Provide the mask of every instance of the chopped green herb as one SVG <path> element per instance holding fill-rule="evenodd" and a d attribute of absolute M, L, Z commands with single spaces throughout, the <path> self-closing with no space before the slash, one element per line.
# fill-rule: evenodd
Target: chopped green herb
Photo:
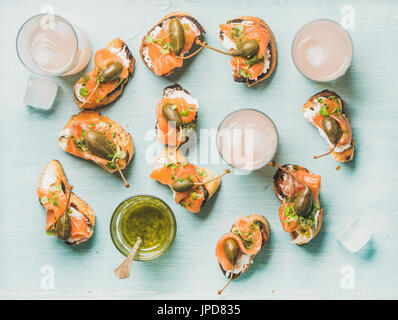
<path fill-rule="evenodd" d="M 329 114 L 328 109 L 327 111 L 328 107 L 324 105 L 321 107 L 319 114 L 320 112 L 320 115 L 324 116 L 328 116 Z"/>
<path fill-rule="evenodd" d="M 80 95 L 83 97 L 86 97 L 88 92 L 87 88 L 85 87 L 81 87 L 79 93 L 80 91 Z"/>
<path fill-rule="evenodd" d="M 180 115 L 183 116 L 188 116 L 189 115 L 189 111 L 188 110 L 184 110 L 180 112 Z"/>
<path fill-rule="evenodd" d="M 85 82 L 89 81 L 90 78 L 86 73 L 83 77 L 85 81 Z"/>

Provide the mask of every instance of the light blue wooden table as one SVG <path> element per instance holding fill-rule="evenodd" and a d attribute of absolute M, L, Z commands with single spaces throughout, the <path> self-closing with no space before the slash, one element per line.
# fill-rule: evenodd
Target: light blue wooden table
<path fill-rule="evenodd" d="M 219 270 L 214 253 L 216 242 L 239 214 L 261 213 L 269 219 L 271 228 L 271 241 L 258 256 L 249 271 L 231 285 L 221 299 L 342 298 L 398 298 L 398 207 L 396 203 L 398 180 L 396 165 L 398 132 L 397 127 L 397 61 L 398 6 L 396 1 L 349 1 L 355 11 L 355 28 L 350 31 L 355 46 L 352 67 L 342 79 L 328 84 L 318 84 L 304 78 L 296 69 L 291 59 L 290 49 L 295 32 L 308 21 L 319 18 L 327 18 L 340 21 L 342 15 L 340 11 L 347 1 L 297 1 L 279 0 L 242 2 L 196 0 L 120 1 L 0 1 L 1 112 L 0 249 L 0 298 L 83 298 L 174 299 L 181 298 L 218 299 L 217 290 L 224 286 L 226 280 Z M 289 242 L 289 236 L 282 231 L 277 213 L 279 203 L 273 193 L 271 180 L 274 170 L 268 167 L 247 175 L 231 175 L 225 178 L 219 192 L 197 216 L 174 204 L 169 189 L 148 178 L 152 167 L 145 160 L 145 153 L 151 141 L 146 141 L 145 134 L 155 123 L 154 109 L 164 87 L 178 81 L 200 101 L 199 128 L 215 129 L 226 114 L 243 107 L 258 108 L 272 118 L 278 129 L 280 142 L 276 160 L 282 163 L 298 163 L 322 175 L 321 201 L 326 211 L 324 225 L 318 237 L 308 245 L 299 248 Z M 72 87 L 79 75 L 55 79 L 60 89 L 51 112 L 39 112 L 21 103 L 29 74 L 18 60 L 15 49 L 15 38 L 19 27 L 27 18 L 39 12 L 43 4 L 53 5 L 56 12 L 77 24 L 88 33 L 95 50 L 104 47 L 114 36 L 125 39 L 137 60 L 135 74 L 121 98 L 110 107 L 103 108 L 101 112 L 128 128 L 135 142 L 136 154 L 127 176 L 131 184 L 130 190 L 125 188 L 117 175 L 110 175 L 98 166 L 65 153 L 57 146 L 57 135 L 66 122 L 78 109 L 72 98 Z M 148 71 L 139 58 L 139 45 L 143 33 L 166 14 L 176 10 L 184 10 L 196 16 L 206 29 L 208 42 L 219 48 L 218 25 L 228 19 L 242 15 L 259 16 L 268 22 L 277 37 L 279 63 L 272 81 L 250 88 L 232 81 L 228 58 L 205 50 L 170 78 L 158 78 Z M 178 223 L 177 238 L 167 254 L 149 263 L 134 262 L 131 279 L 117 280 L 112 271 L 124 258 L 113 246 L 109 232 L 110 217 L 117 204 L 126 197 L 140 193 L 156 194 L 172 207 Z M 96 231 L 91 241 L 76 247 L 66 246 L 44 232 L 45 213 L 37 201 L 36 190 L 38 180 L 45 165 L 51 158 L 60 160 L 75 191 L 93 207 L 97 216 Z M 336 90 L 346 102 L 357 146 L 355 160 L 336 171 L 337 163 L 330 157 L 314 161 L 311 155 L 325 151 L 325 144 L 314 128 L 304 119 L 299 111 L 306 98 L 324 88 Z M 371 242 L 356 254 L 349 253 L 335 238 L 335 233 L 356 217 L 363 217 L 373 235 Z M 45 275 L 54 270 L 55 288 L 46 288 Z M 355 275 L 354 287 L 344 287 L 347 272 Z M 221 162 L 207 166 L 221 173 L 225 167 Z M 203 152 L 208 149 L 204 140 L 195 149 Z"/>

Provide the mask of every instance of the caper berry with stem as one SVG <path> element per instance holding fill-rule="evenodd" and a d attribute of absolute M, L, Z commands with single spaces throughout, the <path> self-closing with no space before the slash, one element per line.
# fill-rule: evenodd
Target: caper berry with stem
<path fill-rule="evenodd" d="M 228 260 L 232 265 L 233 266 L 235 265 L 240 251 L 239 246 L 236 240 L 232 238 L 228 238 L 230 239 L 225 240 L 224 245 L 224 250 L 226 257 Z"/>
<path fill-rule="evenodd" d="M 194 185 L 192 181 L 188 179 L 186 179 L 180 178 L 182 179 L 178 179 L 172 183 L 172 189 L 176 192 L 183 192 L 191 189 Z"/>
<path fill-rule="evenodd" d="M 257 55 L 257 54 L 259 50 L 259 45 L 257 41 L 253 39 L 249 39 L 244 41 L 238 45 L 237 49 L 232 52 L 231 55 L 237 57 L 241 57 L 245 58 L 250 59 Z"/>
<path fill-rule="evenodd" d="M 56 225 L 56 234 L 59 239 L 64 242 L 66 242 L 70 236 L 71 232 L 71 223 L 69 215 L 69 209 L 67 209 L 61 216 L 57 222 Z"/>
<path fill-rule="evenodd" d="M 86 145 L 89 151 L 95 155 L 101 158 L 110 160 L 109 158 L 113 156 L 115 152 L 116 149 L 113 143 L 110 142 L 107 137 L 106 137 L 101 133 L 97 131 L 91 130 L 89 130 L 86 134 L 84 140 L 85 138 Z"/>
<path fill-rule="evenodd" d="M 181 117 L 178 111 L 176 106 L 170 103 L 165 103 L 162 108 L 162 113 L 164 117 L 170 126 L 177 128 L 181 128 L 183 126 L 183 122 Z"/>
<path fill-rule="evenodd" d="M 306 184 L 304 189 L 298 193 L 293 205 L 294 210 L 298 215 L 303 217 L 306 218 L 308 217 L 311 211 L 313 203 L 312 191 L 311 190 Z"/>
<path fill-rule="evenodd" d="M 338 143 L 342 135 L 342 130 L 340 125 L 337 120 L 329 116 L 327 116 L 322 119 L 322 128 L 326 134 L 331 143 L 335 145 Z"/>
<path fill-rule="evenodd" d="M 314 156 L 314 160 L 322 157 L 328 155 L 334 151 L 337 145 L 343 134 L 341 127 L 337 120 L 330 116 L 325 116 L 322 120 L 322 128 L 331 143 L 334 144 L 333 148 L 328 152 L 324 154 L 316 156 Z"/>
<path fill-rule="evenodd" d="M 250 59 L 254 57 L 258 54 L 259 49 L 259 45 L 257 41 L 253 39 L 249 39 L 244 41 L 237 46 L 237 49 L 231 52 L 225 52 L 214 48 L 209 46 L 205 43 L 204 43 L 199 40 L 196 41 L 197 44 L 201 46 L 212 50 L 226 55 L 245 58 Z"/>
<path fill-rule="evenodd" d="M 172 18 L 169 23 L 169 31 L 168 31 L 170 43 L 173 49 L 172 49 L 177 56 L 181 53 L 184 47 L 185 42 L 184 29 L 179 19 L 177 18 Z"/>
<path fill-rule="evenodd" d="M 98 83 L 102 83 L 111 81 L 117 79 L 123 71 L 123 65 L 119 62 L 113 62 L 109 64 L 108 64 L 106 68 L 104 69 L 100 69 L 99 71 L 96 79 Z"/>
<path fill-rule="evenodd" d="M 234 271 L 234 267 L 236 263 L 239 256 L 240 251 L 239 246 L 236 240 L 232 238 L 229 238 L 224 241 L 224 252 L 226 256 L 226 257 L 231 264 L 232 266 L 229 280 L 223 289 L 219 290 L 218 292 L 219 296 L 228 286 L 232 280 L 233 279 Z"/>

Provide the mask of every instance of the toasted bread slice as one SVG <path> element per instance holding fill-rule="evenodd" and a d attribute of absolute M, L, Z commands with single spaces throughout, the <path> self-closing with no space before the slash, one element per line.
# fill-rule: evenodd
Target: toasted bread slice
<path fill-rule="evenodd" d="M 106 96 L 106 98 L 99 101 L 95 101 L 85 102 L 84 97 L 80 96 L 79 92 L 82 85 L 85 81 L 84 77 L 80 78 L 74 87 L 73 97 L 78 106 L 80 110 L 87 109 L 93 110 L 109 104 L 117 100 L 122 93 L 129 80 L 132 76 L 134 72 L 135 60 L 127 45 L 124 41 L 119 38 L 116 38 L 109 43 L 107 47 L 110 50 L 120 56 L 128 71 L 128 76 L 122 80 L 116 89 L 115 89 Z"/>
<path fill-rule="evenodd" d="M 267 79 L 272 75 L 276 68 L 277 64 L 277 47 L 275 38 L 273 33 L 270 27 L 261 19 L 257 17 L 249 16 L 241 16 L 241 17 L 234 19 L 228 21 L 227 23 L 240 23 L 246 21 L 250 21 L 257 25 L 262 27 L 267 30 L 270 36 L 269 45 L 268 43 L 268 48 L 270 52 L 270 64 L 268 70 L 260 75 L 256 80 L 252 79 L 248 79 L 244 76 L 235 72 L 233 74 L 234 81 L 239 82 L 245 82 L 249 87 Z M 223 40 L 224 36 L 222 31 L 220 31 L 220 39 Z"/>
<path fill-rule="evenodd" d="M 267 243 L 270 236 L 270 231 L 269 224 L 267 220 L 264 216 L 257 214 L 252 214 L 247 217 L 251 220 L 251 221 L 257 223 L 259 225 L 262 237 L 262 243 L 261 248 L 263 248 Z M 255 254 L 248 259 L 247 260 L 248 263 L 243 265 L 241 270 L 237 273 L 235 272 L 231 279 L 236 279 L 240 277 L 243 273 L 247 271 L 253 262 L 254 260 Z M 220 262 L 219 264 L 220 268 L 223 273 L 226 277 L 230 277 L 230 271 L 228 271 L 224 270 Z M 235 227 L 235 223 L 230 229 L 231 233 Z"/>
<path fill-rule="evenodd" d="M 118 171 L 117 168 L 111 168 L 107 165 L 108 159 L 103 159 L 96 156 L 87 151 L 82 151 L 75 146 L 74 139 L 82 137 L 78 135 L 80 131 L 75 128 L 80 127 L 84 130 L 88 130 L 94 123 L 95 127 L 102 127 L 102 132 L 106 131 L 110 136 L 114 137 L 119 148 L 125 153 L 125 158 L 118 160 L 118 165 L 121 170 L 127 167 L 134 155 L 134 144 L 131 135 L 124 130 L 122 126 L 105 116 L 100 115 L 99 112 L 95 111 L 84 110 L 78 114 L 71 117 L 71 118 L 60 133 L 58 141 L 60 148 L 69 153 L 87 160 L 91 160 L 101 166 L 105 170 L 111 173 Z"/>
<path fill-rule="evenodd" d="M 154 169 L 156 169 L 163 166 L 167 163 L 189 163 L 185 156 L 180 150 L 176 150 L 176 148 L 170 147 L 165 147 L 159 154 L 155 163 Z M 200 171 L 205 178 L 203 178 L 204 186 L 204 194 L 205 198 L 201 205 L 202 208 L 206 203 L 215 193 L 219 188 L 221 183 L 221 179 L 217 179 L 208 183 L 204 183 L 216 177 L 216 176 L 212 170 L 205 168 L 195 167 Z"/>
<path fill-rule="evenodd" d="M 340 99 L 342 104 L 341 109 L 342 109 L 341 116 L 344 119 L 349 122 L 349 118 L 344 112 L 344 102 L 338 94 L 332 91 L 328 90 L 324 90 L 310 97 L 304 105 L 303 108 L 303 113 L 309 122 L 310 121 L 315 127 L 315 124 L 311 121 L 310 116 L 315 109 L 317 108 L 315 100 L 319 99 L 321 97 L 328 98 L 334 96 L 339 99 Z M 354 149 L 355 141 L 351 137 L 351 142 L 348 148 L 341 151 L 333 151 L 331 154 L 333 158 L 339 162 L 348 162 L 352 160 L 354 156 Z M 329 146 L 329 150 L 333 150 L 333 145 L 330 145 L 328 141 Z M 306 114 L 310 115 L 307 118 Z M 316 127 L 320 130 L 322 129 Z"/>
<path fill-rule="evenodd" d="M 287 173 L 283 172 L 282 170 L 278 169 L 274 175 L 273 180 L 273 189 L 281 204 L 287 203 L 291 203 L 292 199 L 283 190 L 282 186 L 287 179 Z M 319 209 L 316 218 L 317 222 L 316 224 L 316 228 L 313 230 L 311 238 L 306 238 L 299 235 L 296 231 L 290 232 L 291 238 L 295 244 L 300 245 L 307 243 L 317 236 L 321 228 L 324 216 L 324 209 L 320 207 L 319 196 L 317 196 L 316 201 L 319 205 Z M 302 169 L 311 174 L 309 170 L 301 166 L 295 165 L 287 164 L 282 167 L 292 172 L 299 169 Z"/>
<path fill-rule="evenodd" d="M 180 85 L 176 83 L 163 89 L 163 99 L 168 98 L 175 96 L 181 97 L 187 100 L 187 97 L 190 101 L 188 103 L 196 104 L 197 112 L 195 117 L 189 124 L 185 124 L 185 126 L 190 125 L 190 130 L 184 130 L 184 135 L 182 135 L 180 140 L 176 139 L 171 139 L 172 141 L 167 140 L 166 145 L 173 146 L 180 144 L 180 145 L 188 141 L 190 134 L 196 129 L 198 117 L 198 110 L 199 104 L 197 100 L 191 96 L 191 94 Z M 164 139 L 159 128 L 159 120 L 157 120 L 155 128 L 159 142 L 164 143 Z"/>
<path fill-rule="evenodd" d="M 164 22 L 169 19 L 176 18 L 180 19 L 180 20 L 184 18 L 191 22 L 190 23 L 194 24 L 199 34 L 197 35 L 198 37 L 206 33 L 204 29 L 200 23 L 191 15 L 187 13 L 183 12 L 174 12 L 169 14 L 163 18 L 145 34 L 147 35 L 143 37 L 140 48 L 140 55 L 142 60 L 149 70 L 150 70 L 155 74 L 153 66 L 153 63 L 147 55 L 146 52 L 147 44 L 144 38 L 149 35 L 158 27 L 162 27 Z M 175 68 L 164 74 L 160 76 L 169 76 L 174 72 Z M 195 46 L 195 42 L 187 53 L 192 52 Z"/>
<path fill-rule="evenodd" d="M 71 189 L 71 187 L 67 179 L 64 171 L 59 161 L 55 160 L 51 160 L 46 166 L 41 175 L 39 182 L 39 187 L 42 191 L 53 192 L 58 192 L 63 194 L 68 195 Z M 95 221 L 95 215 L 92 209 L 86 202 L 72 192 L 70 200 L 70 208 L 73 208 L 81 214 L 87 219 L 88 231 L 88 237 L 74 241 L 67 240 L 67 243 L 72 244 L 79 244 L 86 241 L 92 237 L 94 231 Z M 57 186 L 61 186 L 61 188 L 57 190 Z"/>

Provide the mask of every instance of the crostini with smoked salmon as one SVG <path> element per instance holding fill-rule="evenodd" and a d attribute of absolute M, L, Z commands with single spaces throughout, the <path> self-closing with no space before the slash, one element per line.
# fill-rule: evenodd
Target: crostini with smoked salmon
<path fill-rule="evenodd" d="M 183 12 L 174 12 L 162 18 L 162 20 L 149 30 L 142 40 L 140 48 L 140 55 L 145 65 L 157 76 L 168 76 L 172 74 L 176 68 L 182 67 L 185 60 L 190 58 L 202 49 L 202 47 L 192 53 L 197 39 L 201 36 L 205 34 L 205 30 L 195 17 Z"/>
<path fill-rule="evenodd" d="M 279 217 L 284 231 L 289 233 L 293 242 L 298 245 L 302 245 L 309 242 L 317 236 L 321 228 L 324 215 L 324 210 L 321 206 L 319 199 L 319 194 L 321 186 L 321 176 L 314 174 L 307 169 L 301 166 L 288 164 L 281 166 L 273 161 L 269 164 L 278 168 L 273 177 L 273 185 L 274 191 L 281 204 L 279 211 Z"/>
<path fill-rule="evenodd" d="M 72 186 L 69 184 L 64 171 L 60 163 L 56 160 L 51 160 L 46 166 L 40 178 L 37 193 L 40 203 L 46 210 L 46 222 L 45 229 L 48 235 L 55 235 L 64 242 L 70 244 L 79 244 L 86 241 L 92 237 L 94 231 L 95 221 L 95 215 L 91 207 L 83 200 L 72 192 Z"/>
<path fill-rule="evenodd" d="M 247 271 L 253 262 L 254 257 L 258 254 L 268 241 L 270 236 L 270 230 L 268 222 L 264 216 L 256 214 L 254 214 L 247 216 L 238 216 L 235 222 L 228 233 L 224 234 L 217 243 L 215 253 L 220 267 L 224 275 L 230 279 L 224 288 L 218 292 L 220 295 L 233 279 L 237 279 L 242 274 Z"/>
<path fill-rule="evenodd" d="M 99 50 L 95 53 L 94 60 L 94 69 L 87 73 L 75 84 L 73 93 L 74 99 L 80 109 L 97 109 L 113 102 L 119 98 L 128 82 L 134 71 L 135 60 L 127 45 L 123 40 L 116 38 L 109 43 L 107 47 Z"/>
<path fill-rule="evenodd" d="M 58 141 L 61 149 L 71 154 L 94 162 L 110 173 L 119 172 L 126 186 L 129 186 L 124 177 L 122 170 L 127 167 L 134 155 L 134 146 L 131 134 L 127 133 L 122 126 L 105 116 L 100 115 L 97 111 L 85 110 L 76 115 L 72 116 L 59 135 Z"/>
<path fill-rule="evenodd" d="M 198 39 L 197 43 L 202 46 L 226 55 L 232 56 L 231 62 L 233 78 L 235 82 L 244 82 L 250 87 L 270 77 L 276 69 L 277 61 L 277 48 L 275 39 L 272 31 L 268 25 L 261 19 L 257 17 L 247 16 L 243 16 L 238 18 L 230 20 L 225 23 L 220 25 L 220 38 L 225 48 L 229 50 L 228 52 L 221 51 L 206 44 Z"/>
<path fill-rule="evenodd" d="M 314 156 L 314 158 L 319 158 L 331 154 L 334 159 L 340 162 L 348 162 L 352 160 L 354 156 L 354 140 L 352 136 L 352 132 L 350 122 L 348 117 L 344 112 L 344 102 L 337 93 L 329 90 L 324 90 L 309 98 L 303 107 L 302 111 L 304 117 L 316 127 L 318 128 L 320 135 L 327 141 L 329 152 L 328 152 L 319 156 Z"/>
<path fill-rule="evenodd" d="M 229 172 L 229 169 L 222 175 L 216 175 L 209 169 L 198 167 L 188 161 L 181 151 L 175 148 L 170 147 L 166 147 L 159 154 L 152 171 L 150 177 L 164 185 L 168 185 L 172 191 L 174 195 L 175 202 L 185 208 L 189 211 L 197 214 L 212 196 L 213 196 L 220 186 L 222 176 Z"/>
<path fill-rule="evenodd" d="M 187 141 L 191 133 L 196 130 L 197 123 L 198 109 L 199 105 L 198 100 L 191 96 L 189 92 L 181 87 L 178 83 L 165 88 L 163 91 L 163 97 L 159 102 L 156 109 L 156 116 L 157 118 L 156 129 L 158 141 L 166 145 L 173 146 L 178 146 Z"/>

